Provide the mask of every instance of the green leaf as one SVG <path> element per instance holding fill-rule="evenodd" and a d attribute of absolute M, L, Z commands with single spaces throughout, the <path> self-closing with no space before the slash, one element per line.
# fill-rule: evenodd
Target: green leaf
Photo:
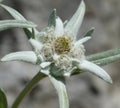
<path fill-rule="evenodd" d="M 26 20 L 19 12 L 12 8 L 2 4 L 0 4 L 1 8 L 2 7 L 7 11 L 17 20 L 24 20 L 25 21 Z"/>
<path fill-rule="evenodd" d="M 93 63 L 97 64 L 98 65 L 103 66 L 117 61 L 120 60 L 120 54 L 117 55 L 108 57 L 101 59 L 93 61 Z"/>
<path fill-rule="evenodd" d="M 26 28 L 23 29 L 25 33 L 26 34 L 28 39 L 29 39 L 33 36 L 32 35 L 31 31 Z"/>
<path fill-rule="evenodd" d="M 0 91 L 0 108 L 7 108 L 7 99 L 5 94 L 3 90 L 1 88 Z"/>
<path fill-rule="evenodd" d="M 34 39 L 35 37 L 34 30 L 33 28 L 31 32 L 29 29 L 25 28 L 23 29 L 29 40 L 30 38 Z"/>
<path fill-rule="evenodd" d="M 64 78 L 60 77 L 54 78 L 54 77 L 49 75 L 49 77 L 57 92 L 59 99 L 60 108 L 69 108 L 69 102 L 66 89 L 65 82 Z"/>
<path fill-rule="evenodd" d="M 29 21 L 17 20 L 2 20 L 4 21 L 0 21 L 0 31 L 2 31 L 8 29 L 17 27 L 18 28 L 32 28 L 37 26 L 33 23 Z"/>
<path fill-rule="evenodd" d="M 1 4 L 0 5 L 0 6 L 4 8 L 4 9 L 10 13 L 10 15 L 12 15 L 16 20 L 20 20 L 27 21 L 24 17 L 24 16 L 14 9 L 8 6 Z M 30 37 L 33 38 L 33 33 L 32 35 L 33 31 L 31 28 L 27 28 L 25 29 L 24 30 L 24 31 L 28 38 L 29 40 Z M 36 32 L 37 35 L 38 32 L 35 28 L 35 30 L 34 33 L 35 31 L 34 36 Z"/>
<path fill-rule="evenodd" d="M 88 60 L 92 61 L 105 58 L 107 57 L 114 56 L 120 54 L 120 49 L 118 48 L 109 50 L 99 53 L 88 56 L 87 57 Z"/>
<path fill-rule="evenodd" d="M 118 61 L 120 58 L 120 49 L 111 49 L 113 50 L 109 50 L 101 53 L 95 54 L 88 56 L 87 55 L 87 60 L 91 61 L 97 64 L 98 65 L 102 65 L 100 66 L 105 65 L 106 65 L 113 62 Z"/>
<path fill-rule="evenodd" d="M 92 35 L 94 31 L 94 27 L 93 27 L 82 37 L 87 37 Z"/>
<path fill-rule="evenodd" d="M 67 25 L 68 21 L 69 20 L 65 20 L 63 24 L 64 24 L 64 27 Z"/>
<path fill-rule="evenodd" d="M 35 31 L 32 27 L 32 33 L 31 38 L 33 38 L 34 40 L 35 36 Z"/>
<path fill-rule="evenodd" d="M 53 26 L 54 28 L 56 24 L 56 9 L 54 9 L 51 13 L 49 17 L 48 24 L 49 27 Z"/>

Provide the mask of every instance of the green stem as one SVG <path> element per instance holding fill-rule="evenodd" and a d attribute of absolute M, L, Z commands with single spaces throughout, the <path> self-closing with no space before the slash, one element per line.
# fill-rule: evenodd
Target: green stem
<path fill-rule="evenodd" d="M 24 98 L 32 89 L 39 81 L 46 77 L 46 75 L 40 72 L 39 72 L 33 77 L 32 81 L 31 79 L 30 81 L 21 92 L 16 99 L 12 105 L 12 107 L 10 108 L 17 108 L 18 107 L 20 103 Z"/>

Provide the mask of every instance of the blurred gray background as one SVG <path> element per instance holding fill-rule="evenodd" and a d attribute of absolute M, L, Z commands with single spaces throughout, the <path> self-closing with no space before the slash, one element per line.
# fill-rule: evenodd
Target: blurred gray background
<path fill-rule="evenodd" d="M 111 76 L 113 80 L 114 84 L 110 85 L 106 83 L 100 79 L 95 76 L 88 73 L 84 73 L 80 75 L 74 76 L 68 79 L 67 80 L 67 88 L 70 101 L 70 108 L 120 108 L 120 61 L 103 67 Z M 85 43 L 86 50 L 86 56 L 91 54 L 96 53 L 114 48 L 120 48 L 120 0 L 85 0 L 86 6 L 87 8 L 84 20 L 82 26 L 78 35 L 78 38 L 88 30 L 92 27 L 95 27 L 95 31 L 93 35 L 91 40 Z M 28 20 L 32 21 L 38 25 L 38 29 L 40 30 L 45 27 L 46 27 L 48 18 L 50 13 L 53 8 L 56 8 L 59 16 L 64 20 L 69 19 L 73 14 L 77 8 L 81 0 L 4 0 L 4 4 L 8 5 L 14 8 L 24 15 Z M 21 62 L 9 62 L 5 63 L 0 63 L 0 87 L 5 89 L 7 94 L 7 98 L 9 102 L 9 107 L 15 98 L 23 88 L 28 81 L 37 73 L 38 69 L 36 66 Z M 21 104 L 19 108 L 59 108 L 59 105 L 57 95 L 51 83 L 50 83 L 49 79 L 46 78 L 40 82 L 24 100 Z M 28 41 L 22 30 L 18 29 L 11 29 L 4 31 L 0 32 L 0 58 L 6 54 L 11 52 L 27 50 L 32 50 L 31 46 Z M 12 18 L 7 12 L 0 8 L 0 20 L 5 19 L 10 19 Z"/>

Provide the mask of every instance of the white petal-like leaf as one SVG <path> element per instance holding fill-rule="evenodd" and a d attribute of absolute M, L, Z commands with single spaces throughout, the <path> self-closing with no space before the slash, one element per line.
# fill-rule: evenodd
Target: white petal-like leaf
<path fill-rule="evenodd" d="M 31 39 L 29 40 L 34 49 L 39 50 L 41 50 L 42 46 L 42 44 L 38 41 L 34 39 Z"/>
<path fill-rule="evenodd" d="M 59 99 L 60 108 L 69 108 L 69 102 L 66 89 L 64 82 L 64 79 L 62 78 L 54 78 L 54 77 L 49 75 L 49 77 L 57 92 Z"/>
<path fill-rule="evenodd" d="M 64 26 L 62 20 L 58 17 L 57 16 L 56 21 L 55 30 L 56 36 L 62 36 L 64 32 Z"/>
<path fill-rule="evenodd" d="M 18 28 L 31 28 L 36 27 L 36 25 L 29 21 L 17 20 L 2 20 L 4 21 L 0 21 L 0 31 L 2 31 L 8 29 L 17 27 Z"/>
<path fill-rule="evenodd" d="M 22 52 L 17 52 L 11 53 L 5 56 L 0 60 L 3 61 L 18 61 L 16 60 L 21 61 L 29 62 L 35 64 L 36 64 L 37 60 L 37 58 L 36 54 L 32 51 L 20 51 Z"/>
<path fill-rule="evenodd" d="M 46 75 L 49 75 L 50 72 L 49 69 L 41 69 L 40 72 Z"/>
<path fill-rule="evenodd" d="M 76 36 L 82 23 L 84 17 L 85 11 L 85 5 L 83 0 L 82 0 L 77 10 L 73 16 L 67 24 L 65 28 L 65 31 L 69 31 L 69 32 L 73 33 L 73 34 L 76 38 Z"/>
<path fill-rule="evenodd" d="M 75 42 L 75 47 L 79 47 L 80 45 L 84 43 L 90 39 L 92 38 L 90 37 L 85 37 Z"/>
<path fill-rule="evenodd" d="M 41 68 L 45 68 L 49 66 L 50 66 L 51 62 L 44 62 L 40 64 Z"/>
<path fill-rule="evenodd" d="M 84 60 L 83 62 L 79 64 L 79 67 L 81 70 L 90 72 L 101 78 L 107 82 L 110 83 L 112 83 L 112 79 L 111 78 L 102 68 L 91 62 Z"/>

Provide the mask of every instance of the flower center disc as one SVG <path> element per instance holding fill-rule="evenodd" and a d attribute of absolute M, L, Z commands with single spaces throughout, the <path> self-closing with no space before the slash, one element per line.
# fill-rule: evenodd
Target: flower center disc
<path fill-rule="evenodd" d="M 55 51 L 60 54 L 64 54 L 65 53 L 70 52 L 71 48 L 71 39 L 68 37 L 58 37 L 55 41 L 54 43 Z"/>

